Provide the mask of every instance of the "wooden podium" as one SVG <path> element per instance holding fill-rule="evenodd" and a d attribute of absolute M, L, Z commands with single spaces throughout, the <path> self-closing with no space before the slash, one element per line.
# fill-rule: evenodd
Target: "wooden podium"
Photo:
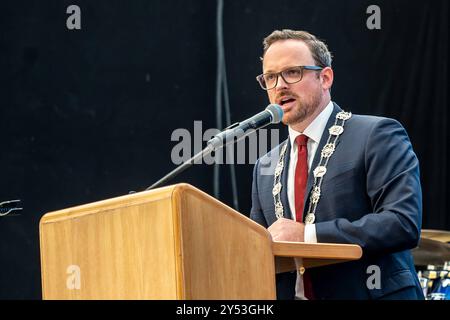
<path fill-rule="evenodd" d="M 305 267 L 310 267 L 359 259 L 363 253 L 358 245 L 328 244 L 314 244 L 287 242 L 272 242 L 270 235 L 266 229 L 212 197 L 188 184 L 180 184 L 153 190 L 119 197 L 50 213 L 43 216 L 40 222 L 40 244 L 43 299 L 276 299 L 275 277 L 276 267 L 279 272 L 296 269 L 292 257 L 301 257 Z"/>

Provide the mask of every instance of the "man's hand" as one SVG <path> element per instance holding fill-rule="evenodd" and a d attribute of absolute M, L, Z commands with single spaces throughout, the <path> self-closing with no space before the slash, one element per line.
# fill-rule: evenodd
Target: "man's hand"
<path fill-rule="evenodd" d="M 273 240 L 276 241 L 304 242 L 304 233 L 305 225 L 296 221 L 284 218 L 280 218 L 268 228 Z"/>

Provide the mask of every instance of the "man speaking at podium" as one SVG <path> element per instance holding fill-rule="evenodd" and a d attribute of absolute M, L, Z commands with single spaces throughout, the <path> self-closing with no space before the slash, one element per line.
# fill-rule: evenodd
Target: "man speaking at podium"
<path fill-rule="evenodd" d="M 357 244 L 362 247 L 363 255 L 360 260 L 309 269 L 302 275 L 298 272 L 280 274 L 277 278 L 277 298 L 285 299 L 424 299 L 410 251 L 417 246 L 420 237 L 422 204 L 418 161 L 404 128 L 396 120 L 379 117 L 354 115 L 341 109 L 336 103 L 332 102 L 330 92 L 333 82 L 332 58 L 326 44 L 311 34 L 303 31 L 283 30 L 274 32 L 264 39 L 263 72 L 257 79 L 263 89 L 267 91 L 270 102 L 278 104 L 284 109 L 283 123 L 289 127 L 289 138 L 256 162 L 253 175 L 251 218 L 268 229 L 275 241 L 285 241 Z M 375 287 L 367 286 L 371 268 L 379 268 L 380 284 Z"/>

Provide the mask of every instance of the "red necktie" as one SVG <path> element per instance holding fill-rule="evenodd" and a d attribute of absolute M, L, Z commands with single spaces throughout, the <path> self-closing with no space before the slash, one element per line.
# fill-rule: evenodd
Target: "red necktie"
<path fill-rule="evenodd" d="M 304 196 L 307 183 L 308 174 L 307 153 L 307 143 L 308 137 L 304 135 L 298 135 L 295 140 L 297 147 L 298 157 L 295 172 L 294 188 L 295 196 L 295 205 L 296 221 L 303 222 Z"/>
<path fill-rule="evenodd" d="M 298 135 L 295 140 L 297 147 L 298 157 L 295 172 L 295 181 L 294 185 L 295 199 L 296 221 L 303 223 L 304 197 L 307 183 L 308 175 L 308 169 L 307 156 L 308 158 L 307 143 L 308 137 L 304 135 Z M 314 299 L 311 281 L 309 273 L 306 270 L 303 275 L 304 293 L 306 298 L 310 299 Z"/>

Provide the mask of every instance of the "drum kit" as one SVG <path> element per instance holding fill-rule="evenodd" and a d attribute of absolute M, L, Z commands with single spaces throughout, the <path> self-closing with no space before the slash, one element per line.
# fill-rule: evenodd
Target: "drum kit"
<path fill-rule="evenodd" d="M 418 247 L 412 250 L 414 261 L 418 274 L 422 289 L 427 300 L 450 300 L 450 231 L 423 229 L 421 235 Z"/>

